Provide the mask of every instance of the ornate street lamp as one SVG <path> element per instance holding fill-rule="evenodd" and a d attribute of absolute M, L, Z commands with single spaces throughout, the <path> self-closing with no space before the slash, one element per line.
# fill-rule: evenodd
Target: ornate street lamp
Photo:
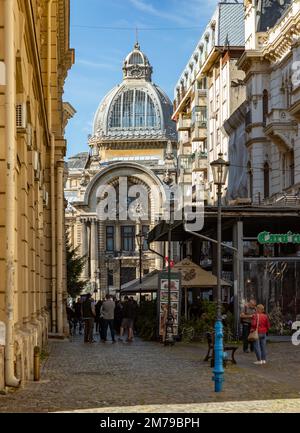
<path fill-rule="evenodd" d="M 174 319 L 172 314 L 171 305 L 171 251 L 172 231 L 172 227 L 174 215 L 173 210 L 174 203 L 171 202 L 171 193 L 170 196 L 169 209 L 170 215 L 169 213 L 168 232 L 168 308 L 164 342 L 165 346 L 170 345 L 174 345 L 175 341 L 174 336 Z M 173 184 L 173 179 L 168 170 L 167 170 L 164 177 L 163 181 L 170 190 Z"/>
<path fill-rule="evenodd" d="M 142 250 L 144 238 L 143 232 L 142 234 L 141 230 L 136 236 L 138 245 L 139 247 L 139 297 L 140 303 L 141 305 L 142 293 Z"/>
<path fill-rule="evenodd" d="M 214 360 L 214 370 L 215 392 L 220 392 L 222 390 L 224 370 L 223 365 L 223 329 L 222 318 L 221 283 L 221 268 L 222 264 L 221 247 L 222 238 L 221 223 L 221 208 L 222 188 L 226 183 L 230 163 L 223 159 L 223 154 L 219 153 L 219 158 L 210 164 L 212 169 L 214 183 L 217 187 L 218 207 L 217 241 L 217 312 L 217 316 L 215 326 Z"/>

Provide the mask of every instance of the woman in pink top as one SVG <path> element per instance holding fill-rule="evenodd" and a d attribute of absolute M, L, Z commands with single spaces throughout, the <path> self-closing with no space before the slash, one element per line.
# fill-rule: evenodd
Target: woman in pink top
<path fill-rule="evenodd" d="M 254 344 L 254 349 L 256 354 L 257 360 L 255 364 L 266 364 L 266 335 L 270 327 L 269 317 L 264 313 L 264 306 L 260 304 L 257 307 L 257 313 L 253 316 L 251 324 L 251 331 L 255 331 L 257 328 L 259 338 Z"/>

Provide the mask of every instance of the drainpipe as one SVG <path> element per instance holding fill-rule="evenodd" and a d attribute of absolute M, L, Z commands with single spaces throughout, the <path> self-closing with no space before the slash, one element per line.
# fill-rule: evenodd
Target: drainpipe
<path fill-rule="evenodd" d="M 6 286 L 5 290 L 6 320 L 5 351 L 5 382 L 7 386 L 16 387 L 20 386 L 20 380 L 15 377 L 14 370 L 14 293 L 16 289 L 15 284 L 15 267 L 14 263 L 16 250 L 15 239 L 16 204 L 15 200 L 16 190 L 16 185 L 15 166 L 16 160 L 15 156 L 16 148 L 16 105 L 15 68 L 14 25 L 14 12 L 15 0 L 5 0 L 5 51 L 6 73 L 5 110 L 5 130 L 6 152 L 7 163 L 6 180 L 6 247 L 7 251 L 6 256 Z"/>
<path fill-rule="evenodd" d="M 52 303 L 51 307 L 52 313 L 52 321 L 51 325 L 52 333 L 57 333 L 56 325 L 57 327 L 56 316 L 56 230 L 55 223 L 56 225 L 55 202 L 55 137 L 52 131 L 52 110 L 51 87 L 51 36 L 52 26 L 51 28 L 52 5 L 52 0 L 48 0 L 48 20 L 47 39 L 48 47 L 47 59 L 48 63 L 47 70 L 48 74 L 47 79 L 47 101 L 48 123 L 51 139 L 50 164 L 50 178 L 51 200 L 51 263 L 52 275 L 51 279 L 52 283 Z"/>
<path fill-rule="evenodd" d="M 57 161 L 57 267 L 57 308 L 57 333 L 62 336 L 63 333 L 63 222 L 64 200 L 63 182 L 64 170 L 64 162 L 64 160 Z"/>

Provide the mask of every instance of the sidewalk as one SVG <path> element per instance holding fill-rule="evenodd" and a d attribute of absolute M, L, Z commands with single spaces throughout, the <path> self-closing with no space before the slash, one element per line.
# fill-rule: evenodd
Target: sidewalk
<path fill-rule="evenodd" d="M 143 342 L 138 340 L 132 343 L 108 343 L 83 344 L 82 338 L 76 337 L 74 341 L 50 340 L 49 345 L 50 355 L 42 368 L 42 381 L 28 383 L 25 388 L 11 392 L 5 396 L 0 396 L 0 412 L 24 412 L 89 411 L 119 411 L 122 406 L 124 410 L 143 411 L 163 411 L 169 409 L 176 411 L 215 411 L 219 410 L 232 411 L 245 407 L 250 411 L 257 406 L 262 409 L 266 403 L 267 410 L 276 411 L 297 410 L 300 399 L 300 347 L 287 342 L 268 344 L 268 364 L 261 366 L 253 365 L 255 358 L 253 354 L 245 354 L 239 349 L 236 355 L 238 365 L 226 368 L 223 392 L 216 394 L 214 390 L 213 375 L 209 362 L 202 362 L 208 347 L 204 344 L 190 344 L 178 343 L 173 347 L 165 347 L 158 343 Z"/>

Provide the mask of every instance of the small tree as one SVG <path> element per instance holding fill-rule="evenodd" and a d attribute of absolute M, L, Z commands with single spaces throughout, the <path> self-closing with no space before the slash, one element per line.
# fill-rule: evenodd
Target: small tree
<path fill-rule="evenodd" d="M 80 294 L 83 290 L 87 282 L 80 278 L 84 267 L 86 262 L 86 256 L 79 256 L 78 251 L 79 247 L 73 248 L 69 240 L 68 236 L 66 236 L 66 252 L 67 274 L 67 291 L 69 295 L 74 298 Z"/>

